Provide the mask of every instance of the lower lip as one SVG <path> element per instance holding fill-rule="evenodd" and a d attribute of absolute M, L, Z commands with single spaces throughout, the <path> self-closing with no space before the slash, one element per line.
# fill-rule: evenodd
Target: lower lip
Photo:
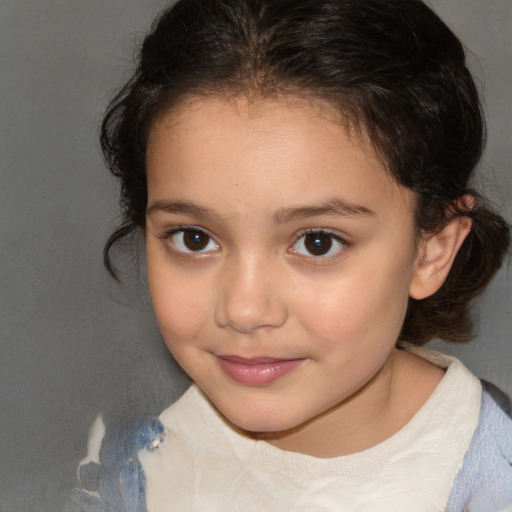
<path fill-rule="evenodd" d="M 283 360 L 268 362 L 251 363 L 232 360 L 217 357 L 220 366 L 224 373 L 233 380 L 239 383 L 250 386 L 263 386 L 271 383 L 279 379 L 292 371 L 300 365 L 303 361 L 302 359 L 290 360 Z"/>

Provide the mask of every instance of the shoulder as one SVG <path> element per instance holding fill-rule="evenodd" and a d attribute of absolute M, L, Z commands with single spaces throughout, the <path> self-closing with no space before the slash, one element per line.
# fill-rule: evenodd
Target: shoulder
<path fill-rule="evenodd" d="M 78 477 L 80 485 L 67 494 L 61 506 L 61 512 L 146 512 L 145 477 L 142 467 L 138 459 L 138 452 L 142 450 L 153 451 L 163 440 L 163 427 L 158 419 L 154 418 L 121 427 L 108 432 L 103 422 L 103 418 L 100 414 L 90 427 L 88 442 L 88 454 L 78 465 Z"/>
<path fill-rule="evenodd" d="M 468 507 L 471 512 L 504 512 L 512 510 L 512 428 L 511 405 L 509 397 L 493 385 L 484 381 L 479 422 L 477 428 L 456 479 L 447 510 L 449 512 L 456 512 L 464 510 Z"/>

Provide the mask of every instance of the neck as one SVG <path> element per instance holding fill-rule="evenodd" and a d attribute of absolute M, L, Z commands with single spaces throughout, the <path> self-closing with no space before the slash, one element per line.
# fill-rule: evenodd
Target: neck
<path fill-rule="evenodd" d="M 372 447 L 382 442 L 397 432 L 408 423 L 429 397 L 443 376 L 444 372 L 430 363 L 414 355 L 398 350 L 393 350 L 386 362 L 374 377 L 355 393 L 340 403 L 305 423 L 289 431 L 259 434 L 258 438 L 263 439 L 281 449 L 305 454 L 321 458 L 328 458 L 356 453 Z"/>

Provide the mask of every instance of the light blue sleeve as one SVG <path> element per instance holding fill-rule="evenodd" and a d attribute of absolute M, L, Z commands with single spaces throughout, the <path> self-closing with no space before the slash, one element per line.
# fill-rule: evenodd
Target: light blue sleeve
<path fill-rule="evenodd" d="M 463 465 L 457 476 L 449 501 L 446 512 L 512 512 L 512 421 L 510 407 L 510 400 L 494 386 L 484 382 L 483 386 L 482 403 L 479 424 L 464 460 Z"/>
<path fill-rule="evenodd" d="M 79 472 L 80 488 L 73 489 L 63 500 L 60 512 L 147 512 L 145 489 L 146 480 L 144 472 L 137 456 L 138 451 L 142 449 L 153 451 L 163 440 L 164 429 L 158 419 L 149 419 L 138 428 L 125 427 L 106 437 L 102 442 L 99 462 L 91 461 L 79 466 Z"/>

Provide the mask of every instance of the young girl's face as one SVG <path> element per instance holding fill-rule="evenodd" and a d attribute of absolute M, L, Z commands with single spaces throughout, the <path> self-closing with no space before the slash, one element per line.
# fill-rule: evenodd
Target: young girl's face
<path fill-rule="evenodd" d="M 187 103 L 152 126 L 148 147 L 147 263 L 150 289 L 156 316 L 167 345 L 183 368 L 231 422 L 252 432 L 285 431 L 306 423 L 323 425 L 331 416 L 342 415 L 345 403 L 352 402 L 351 413 L 380 401 L 385 390 L 380 376 L 388 373 L 396 354 L 395 345 L 403 321 L 416 266 L 416 251 L 412 193 L 393 182 L 374 152 L 349 133 L 328 109 L 299 99 L 253 102 L 201 97 Z"/>

